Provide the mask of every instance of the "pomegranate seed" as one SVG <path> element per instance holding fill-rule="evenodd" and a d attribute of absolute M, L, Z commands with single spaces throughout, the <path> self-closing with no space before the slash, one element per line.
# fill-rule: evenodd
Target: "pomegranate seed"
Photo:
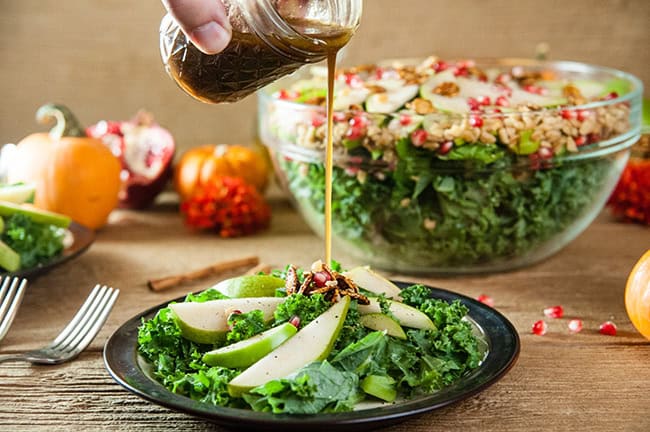
<path fill-rule="evenodd" d="M 349 123 L 351 127 L 364 127 L 368 124 L 366 118 L 360 115 L 357 115 L 350 119 Z"/>
<path fill-rule="evenodd" d="M 446 141 L 439 147 L 438 152 L 439 154 L 444 155 L 450 152 L 454 145 L 455 144 L 451 141 Z"/>
<path fill-rule="evenodd" d="M 599 333 L 600 333 L 604 335 L 615 336 L 617 333 L 617 329 L 616 325 L 612 322 L 611 321 L 607 321 L 603 323 L 602 323 L 599 328 Z"/>
<path fill-rule="evenodd" d="M 510 104 L 508 100 L 505 96 L 500 96 L 496 99 L 495 104 L 498 106 L 504 107 L 508 107 Z"/>
<path fill-rule="evenodd" d="M 363 82 L 361 78 L 357 75 L 352 73 L 345 73 L 344 76 L 345 83 L 349 86 L 353 88 L 359 88 L 363 86 Z"/>
<path fill-rule="evenodd" d="M 577 146 L 581 146 L 585 144 L 586 144 L 587 140 L 588 139 L 584 136 L 580 136 L 576 138 L 575 137 L 575 142 Z"/>
<path fill-rule="evenodd" d="M 550 307 L 544 309 L 544 315 L 548 318 L 562 318 L 563 314 L 564 314 L 563 307 L 559 305 Z"/>
<path fill-rule="evenodd" d="M 483 126 L 483 119 L 479 116 L 475 115 L 471 115 L 469 119 L 469 124 L 473 127 L 479 128 Z"/>
<path fill-rule="evenodd" d="M 477 299 L 478 301 L 491 307 L 494 307 L 494 302 L 493 298 L 487 295 L 483 294 L 482 294 L 477 297 Z"/>
<path fill-rule="evenodd" d="M 313 276 L 313 280 L 316 286 L 320 288 L 325 287 L 326 283 L 327 282 L 332 280 L 331 275 L 326 272 L 323 271 L 319 272 L 315 272 Z"/>
<path fill-rule="evenodd" d="M 283 89 L 279 91 L 279 96 L 278 94 L 279 99 L 284 100 L 292 100 L 296 99 L 299 95 L 299 93 L 297 92 L 291 92 L 285 89 Z"/>
<path fill-rule="evenodd" d="M 312 119 L 312 126 L 315 127 L 319 127 L 323 125 L 326 121 L 326 119 L 324 116 L 317 114 Z"/>
<path fill-rule="evenodd" d="M 613 91 L 614 92 L 611 92 L 603 98 L 605 99 L 603 100 L 609 100 L 618 98 L 619 96 L 617 92 Z"/>
<path fill-rule="evenodd" d="M 470 97 L 467 98 L 467 103 L 472 111 L 476 111 L 480 110 L 480 105 L 479 101 L 476 98 Z"/>
<path fill-rule="evenodd" d="M 505 73 L 500 73 L 495 79 L 495 83 L 502 84 L 504 84 L 510 81 L 511 81 L 511 77 L 509 74 Z"/>
<path fill-rule="evenodd" d="M 406 126 L 412 123 L 412 119 L 411 116 L 404 114 L 402 114 L 399 119 L 399 121 L 402 126 Z"/>
<path fill-rule="evenodd" d="M 491 99 L 487 96 L 483 96 L 478 98 L 478 103 L 483 106 L 487 106 L 491 105 Z"/>
<path fill-rule="evenodd" d="M 586 110 L 577 110 L 576 114 L 577 118 L 579 121 L 583 121 L 590 117 L 591 116 L 591 112 Z"/>
<path fill-rule="evenodd" d="M 297 328 L 299 328 L 300 324 L 301 321 L 299 316 L 295 315 L 289 320 L 289 322 L 290 324 Z"/>
<path fill-rule="evenodd" d="M 541 159 L 546 159 L 544 160 L 551 159 L 553 156 L 553 151 L 549 148 L 545 147 L 541 147 L 538 151 L 538 154 Z"/>
<path fill-rule="evenodd" d="M 583 326 L 582 320 L 578 319 L 571 319 L 568 324 L 569 332 L 572 333 L 578 333 L 582 330 Z"/>
<path fill-rule="evenodd" d="M 438 61 L 432 65 L 432 67 L 436 73 L 439 73 L 446 70 L 450 66 L 444 61 L 440 60 Z"/>
<path fill-rule="evenodd" d="M 468 77 L 469 75 L 469 71 L 467 67 L 465 66 L 457 66 L 457 67 L 454 72 L 454 76 L 459 77 Z"/>
<path fill-rule="evenodd" d="M 363 128 L 355 127 L 351 127 L 346 133 L 345 138 L 351 141 L 355 141 L 360 139 L 364 136 L 364 132 Z"/>
<path fill-rule="evenodd" d="M 594 143 L 600 141 L 600 135 L 597 133 L 590 133 L 586 136 L 587 142 L 592 143 Z"/>
<path fill-rule="evenodd" d="M 383 68 L 379 67 L 378 66 L 375 70 L 374 75 L 377 80 L 381 80 L 383 77 L 385 72 Z"/>
<path fill-rule="evenodd" d="M 577 114 L 575 110 L 571 110 L 565 109 L 566 110 L 562 110 L 561 113 L 562 118 L 569 120 L 574 119 L 577 117 Z"/>
<path fill-rule="evenodd" d="M 532 333 L 536 335 L 541 336 L 545 335 L 547 331 L 547 327 L 548 327 L 545 321 L 543 320 L 538 320 L 533 324 L 532 329 Z"/>
<path fill-rule="evenodd" d="M 428 132 L 423 129 L 419 129 L 412 132 L 411 137 L 411 141 L 414 146 L 422 146 L 426 141 L 428 137 Z"/>

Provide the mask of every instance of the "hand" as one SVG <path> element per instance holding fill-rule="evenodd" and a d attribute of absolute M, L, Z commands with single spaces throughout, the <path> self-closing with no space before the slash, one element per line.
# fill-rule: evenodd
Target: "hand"
<path fill-rule="evenodd" d="M 174 18 L 185 34 L 196 47 L 207 54 L 215 54 L 221 52 L 230 42 L 232 31 L 223 3 L 219 0 L 161 0 L 168 11 Z"/>

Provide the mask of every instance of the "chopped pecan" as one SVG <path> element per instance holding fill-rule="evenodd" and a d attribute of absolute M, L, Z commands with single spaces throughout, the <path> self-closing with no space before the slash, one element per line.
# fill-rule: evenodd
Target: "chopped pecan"
<path fill-rule="evenodd" d="M 458 95 L 460 91 L 459 86 L 455 82 L 447 81 L 448 82 L 443 82 L 437 86 L 433 89 L 433 93 L 448 97 L 453 97 Z"/>
<path fill-rule="evenodd" d="M 432 113 L 436 111 L 433 105 L 429 100 L 421 98 L 416 98 L 411 102 L 407 104 L 407 108 L 412 109 L 418 114 L 423 115 Z"/>
<path fill-rule="evenodd" d="M 313 273 L 311 272 L 307 272 L 305 273 L 304 274 L 304 278 L 303 282 L 298 291 L 298 293 L 303 294 L 308 294 L 310 289 L 310 286 L 313 280 Z"/>
<path fill-rule="evenodd" d="M 285 280 L 285 290 L 287 295 L 295 293 L 298 288 L 299 283 L 297 275 L 296 268 L 294 265 L 290 265 L 287 270 Z"/>
<path fill-rule="evenodd" d="M 575 85 L 571 84 L 567 84 L 567 85 L 563 87 L 562 91 L 564 96 L 568 99 L 569 103 L 576 105 L 580 105 L 586 103 L 586 99 Z"/>

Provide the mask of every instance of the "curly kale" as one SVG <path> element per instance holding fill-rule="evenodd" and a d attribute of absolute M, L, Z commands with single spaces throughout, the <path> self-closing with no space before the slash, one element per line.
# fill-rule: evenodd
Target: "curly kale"
<path fill-rule="evenodd" d="M 65 234 L 65 229 L 51 225 L 34 222 L 27 215 L 16 213 L 4 219 L 5 227 L 1 237 L 3 242 L 7 244 L 10 248 L 20 255 L 21 268 L 30 268 L 46 262 L 50 260 L 54 257 L 60 255 L 64 248 L 63 241 Z"/>

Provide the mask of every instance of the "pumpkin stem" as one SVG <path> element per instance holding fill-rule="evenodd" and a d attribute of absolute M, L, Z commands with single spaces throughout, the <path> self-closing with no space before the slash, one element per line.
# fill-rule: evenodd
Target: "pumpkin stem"
<path fill-rule="evenodd" d="M 36 120 L 41 124 L 51 124 L 54 120 L 55 124 L 49 132 L 50 137 L 54 140 L 58 140 L 63 137 L 87 137 L 85 131 L 70 109 L 62 105 L 52 103 L 41 106 L 36 113 Z"/>

